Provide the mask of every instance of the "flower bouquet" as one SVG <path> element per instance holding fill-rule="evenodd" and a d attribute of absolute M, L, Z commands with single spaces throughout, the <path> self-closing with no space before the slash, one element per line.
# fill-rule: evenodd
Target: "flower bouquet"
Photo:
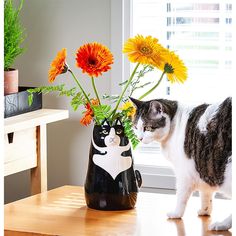
<path fill-rule="evenodd" d="M 129 78 L 120 84 L 122 87 L 122 91 L 120 95 L 103 95 L 102 99 L 96 87 L 95 80 L 103 73 L 111 69 L 114 60 L 111 51 L 105 46 L 96 42 L 86 44 L 77 49 L 76 56 L 76 66 L 90 77 L 94 96 L 87 92 L 66 61 L 67 53 L 65 47 L 61 50 L 53 61 L 49 73 L 49 80 L 52 84 L 60 74 L 69 73 L 74 81 L 76 86 L 67 90 L 64 84 L 53 86 L 45 86 L 28 90 L 29 94 L 29 103 L 32 103 L 33 93 L 37 92 L 46 93 L 57 91 L 61 95 L 71 97 L 71 106 L 75 111 L 80 107 L 84 107 L 83 116 L 79 123 L 86 126 L 93 122 L 94 126 L 90 149 L 88 169 L 85 185 L 85 194 L 87 205 L 92 208 L 106 210 L 114 210 L 129 209 L 134 207 L 136 200 L 138 189 L 141 185 L 141 176 L 139 172 L 134 170 L 130 142 L 134 149 L 139 142 L 132 128 L 132 118 L 135 112 L 135 108 L 129 100 L 134 91 L 140 88 L 143 88 L 150 83 L 142 83 L 142 79 L 147 73 L 156 69 L 162 72 L 160 77 L 155 84 L 144 93 L 139 99 L 143 99 L 149 94 L 156 89 L 166 75 L 169 81 L 174 82 L 184 82 L 187 77 L 187 70 L 183 62 L 174 52 L 167 49 L 158 43 L 158 39 L 148 36 L 137 35 L 136 37 L 128 39 L 123 48 L 123 53 L 127 54 L 129 61 L 136 64 Z"/>

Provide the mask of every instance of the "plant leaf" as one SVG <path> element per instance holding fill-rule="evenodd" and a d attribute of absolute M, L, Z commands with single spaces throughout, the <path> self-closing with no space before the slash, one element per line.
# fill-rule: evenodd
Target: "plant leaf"
<path fill-rule="evenodd" d="M 74 111 L 76 111 L 80 105 L 84 105 L 85 103 L 84 97 L 82 93 L 83 92 L 80 92 L 78 93 L 72 98 L 71 103 L 70 103 Z"/>
<path fill-rule="evenodd" d="M 52 92 L 59 92 L 59 96 L 75 97 L 77 96 L 76 89 L 75 87 L 71 89 L 67 90 L 65 88 L 65 84 L 60 84 L 62 85 L 50 86 L 44 86 L 35 88 L 31 89 L 33 88 L 27 90 L 28 94 L 28 104 L 31 106 L 33 102 L 33 94 L 35 93 L 39 93 L 46 94 Z"/>
<path fill-rule="evenodd" d="M 132 145 L 133 149 L 135 149 L 139 143 L 140 142 L 133 130 L 132 126 L 132 122 L 130 118 L 123 116 L 123 121 L 122 121 L 124 125 L 124 130 L 125 134 L 128 138 L 130 141 Z"/>

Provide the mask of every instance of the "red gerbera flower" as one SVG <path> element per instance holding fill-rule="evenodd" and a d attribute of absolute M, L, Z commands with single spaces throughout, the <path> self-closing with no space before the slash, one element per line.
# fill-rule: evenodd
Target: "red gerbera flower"
<path fill-rule="evenodd" d="M 105 72 L 112 68 L 110 66 L 113 62 L 113 56 L 108 48 L 103 45 L 96 42 L 93 43 L 89 43 L 82 46 L 77 50 L 76 57 L 77 65 L 80 69 L 81 68 L 83 73 L 86 73 L 92 77 L 97 77 L 103 73 L 101 72 Z"/>

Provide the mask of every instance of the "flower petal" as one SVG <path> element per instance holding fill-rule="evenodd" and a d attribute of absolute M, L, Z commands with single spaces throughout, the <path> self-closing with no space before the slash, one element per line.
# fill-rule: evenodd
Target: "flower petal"
<path fill-rule="evenodd" d="M 64 48 L 60 51 L 59 51 L 57 55 L 53 61 L 52 60 L 51 66 L 48 73 L 49 81 L 50 82 L 54 82 L 54 81 L 58 75 L 59 75 L 66 72 L 68 68 L 66 64 L 66 57 L 67 53 L 66 48 Z"/>

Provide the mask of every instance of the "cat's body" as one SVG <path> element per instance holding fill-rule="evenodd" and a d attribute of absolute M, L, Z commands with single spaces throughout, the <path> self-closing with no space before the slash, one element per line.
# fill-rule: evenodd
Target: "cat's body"
<path fill-rule="evenodd" d="M 188 199 L 193 191 L 199 190 L 201 194 L 202 206 L 198 213 L 200 215 L 210 215 L 212 210 L 212 194 L 217 191 L 221 192 L 231 197 L 232 159 L 232 124 L 231 97 L 221 103 L 209 105 L 204 104 L 194 107 L 190 107 L 184 106 L 175 101 L 166 100 L 162 99 L 143 102 L 131 99 L 137 108 L 137 112 L 134 121 L 138 136 L 144 143 L 148 143 L 152 141 L 157 141 L 161 144 L 163 155 L 173 163 L 177 181 L 177 200 L 176 209 L 172 212 L 168 213 L 168 218 L 179 218 L 183 216 Z M 215 230 L 230 229 L 232 220 L 230 215 L 225 221 L 210 225 L 210 229 Z"/>

